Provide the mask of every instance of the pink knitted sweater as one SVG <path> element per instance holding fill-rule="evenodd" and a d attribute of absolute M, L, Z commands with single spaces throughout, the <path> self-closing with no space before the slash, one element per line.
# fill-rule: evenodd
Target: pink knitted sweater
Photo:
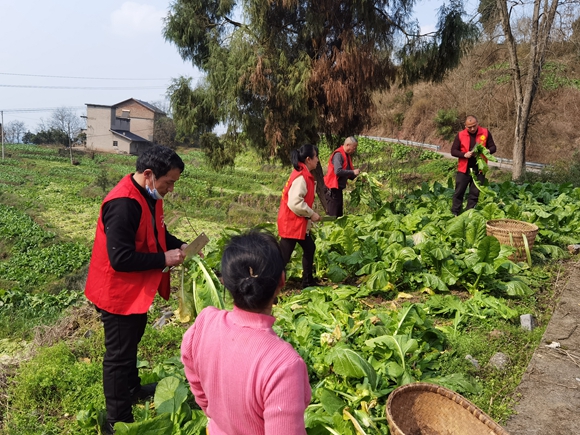
<path fill-rule="evenodd" d="M 278 337 L 272 329 L 275 318 L 268 315 L 253 313 L 234 307 L 233 311 L 220 310 L 210 306 L 201 312 L 184 336 L 181 349 L 185 372 L 196 401 L 210 419 L 209 430 L 210 435 L 305 435 L 304 412 L 311 399 L 311 392 L 305 363 L 290 344 Z"/>

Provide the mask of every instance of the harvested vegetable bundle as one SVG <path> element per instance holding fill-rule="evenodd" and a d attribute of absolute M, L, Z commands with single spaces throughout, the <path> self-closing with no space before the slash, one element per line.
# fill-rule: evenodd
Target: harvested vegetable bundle
<path fill-rule="evenodd" d="M 497 159 L 491 154 L 487 148 L 480 143 L 476 143 L 476 145 L 472 151 L 474 153 L 479 171 L 481 171 L 485 176 L 489 169 L 487 161 L 492 161 L 497 162 Z"/>
<path fill-rule="evenodd" d="M 474 149 L 472 150 L 477 164 L 478 170 L 485 176 L 489 170 L 488 161 L 492 161 L 496 162 L 497 160 L 489 151 L 487 148 L 480 143 L 476 143 Z M 471 175 L 475 185 L 482 194 L 487 195 L 494 197 L 496 196 L 495 192 L 490 188 L 487 180 L 484 181 L 483 185 L 479 182 L 473 168 L 470 168 Z"/>

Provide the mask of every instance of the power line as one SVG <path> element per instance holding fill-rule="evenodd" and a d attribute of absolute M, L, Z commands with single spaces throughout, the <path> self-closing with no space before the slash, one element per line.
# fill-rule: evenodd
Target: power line
<path fill-rule="evenodd" d="M 92 80 L 102 80 L 125 81 L 167 81 L 172 79 L 170 78 L 123 78 L 119 77 L 115 78 L 109 77 L 93 77 L 71 76 L 49 75 L 32 74 L 0 72 L 0 75 L 10 76 L 29 77 L 55 78 L 62 79 L 69 79 Z M 198 75 L 190 76 L 193 78 L 199 78 L 204 77 L 203 73 L 202 75 Z"/>
<path fill-rule="evenodd" d="M 56 89 L 63 90 L 70 89 L 93 90 L 133 90 L 156 89 L 165 89 L 164 86 L 136 87 L 86 87 L 78 86 L 80 87 L 68 86 L 46 86 L 24 85 L 6 85 L 0 84 L 0 87 L 15 88 L 23 88 L 46 89 Z"/>
<path fill-rule="evenodd" d="M 52 108 L 29 108 L 15 109 L 11 109 L 3 110 L 3 112 L 8 113 L 21 113 L 42 112 L 53 111 L 58 109 L 60 108 L 54 107 Z M 85 109 L 85 106 L 81 106 L 69 107 L 68 106 L 65 108 L 69 109 L 78 110 Z"/>
<path fill-rule="evenodd" d="M 27 77 L 35 77 L 54 78 L 71 79 L 94 80 L 113 80 L 124 81 L 122 80 L 131 81 L 145 81 L 149 80 L 154 81 L 166 81 L 170 79 L 166 78 L 120 78 L 98 77 L 90 77 L 68 76 L 46 75 L 31 74 L 9 73 L 4 72 L 0 72 L 0 75 L 5 75 Z"/>

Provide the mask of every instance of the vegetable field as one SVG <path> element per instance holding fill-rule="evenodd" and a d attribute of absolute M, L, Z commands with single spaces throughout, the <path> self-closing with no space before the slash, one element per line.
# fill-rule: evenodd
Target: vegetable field
<path fill-rule="evenodd" d="M 359 157 L 366 171 L 349 189 L 346 197 L 347 215 L 332 222 L 319 223 L 312 231 L 316 242 L 316 274 L 327 285 L 298 292 L 289 287 L 274 310 L 276 332 L 295 347 L 307 364 L 314 397 L 305 415 L 308 434 L 388 434 L 384 405 L 389 393 L 398 386 L 417 381 L 438 383 L 464 395 L 501 423 L 511 413 L 512 394 L 544 329 L 526 332 L 519 329 L 519 315 L 532 312 L 541 322 L 548 320 L 554 272 L 568 255 L 563 247 L 580 239 L 580 189 L 565 184 L 492 182 L 483 190 L 478 207 L 455 218 L 450 211 L 455 167 L 428 152 L 361 139 Z M 166 201 L 166 220 L 171 231 L 187 240 L 203 229 L 212 239 L 203 259 L 193 258 L 173 273 L 174 293 L 169 306 L 157 302 L 150 317 L 161 318 L 165 312 L 175 313 L 170 322 L 161 328 L 147 327 L 141 357 L 143 382 L 160 381 L 154 401 L 135 406 L 136 424 L 118 425 L 117 434 L 203 434 L 206 420 L 189 392 L 178 355 L 181 334 L 207 304 L 229 308 L 232 304 L 218 279 L 220 254 L 230 236 L 257 224 L 273 232 L 280 190 L 290 170 L 269 162 L 256 169 L 253 157 L 246 157 L 231 172 L 212 174 L 197 151 L 182 150 L 186 169 L 174 192 Z M 10 309 L 12 325 L 18 325 L 18 313 L 47 312 L 59 305 L 67 316 L 71 308 L 83 304 L 82 287 L 74 278 L 86 268 L 100 200 L 122 175 L 133 171 L 134 158 L 126 156 L 79 155 L 80 166 L 71 166 L 56 152 L 39 147 L 13 146 L 12 157 L 0 164 L 0 318 Z M 104 414 L 104 402 L 97 384 L 102 355 L 98 323 L 92 326 L 93 334 L 39 350 L 14 369 L 6 383 L 11 399 L 6 399 L 7 413 L 0 416 L 7 433 L 98 433 Z M 511 262 L 512 250 L 486 234 L 486 221 L 502 217 L 535 223 L 540 228 L 528 262 Z M 24 325 L 14 328 L 0 320 L 0 354 L 4 342 L 31 341 L 31 335 Z M 508 354 L 513 364 L 508 372 L 500 373 L 484 365 L 497 350 Z M 300 252 L 295 252 L 287 271 L 290 282 L 301 276 Z M 90 388 L 80 375 L 63 384 L 59 379 L 63 373 L 92 372 Z M 485 367 L 478 369 L 464 357 L 469 353 Z M 37 319 L 33 323 L 41 325 L 57 321 Z M 33 370 L 40 364 L 55 370 Z M 32 430 L 42 420 L 43 432 Z M 321 148 L 321 162 L 329 151 Z M 30 394 L 40 388 L 47 394 Z"/>

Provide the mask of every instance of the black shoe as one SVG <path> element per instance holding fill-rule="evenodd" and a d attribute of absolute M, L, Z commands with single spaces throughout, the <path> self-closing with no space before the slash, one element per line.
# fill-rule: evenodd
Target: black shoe
<path fill-rule="evenodd" d="M 140 400 L 146 400 L 154 397 L 155 392 L 157 385 L 157 383 L 150 383 L 152 384 L 147 384 L 140 387 L 140 389 L 135 392 L 132 396 L 132 400 L 134 403 Z"/>
<path fill-rule="evenodd" d="M 103 434 L 108 435 L 114 435 L 115 433 L 115 431 L 112 424 L 108 422 L 105 422 L 103 429 Z"/>

